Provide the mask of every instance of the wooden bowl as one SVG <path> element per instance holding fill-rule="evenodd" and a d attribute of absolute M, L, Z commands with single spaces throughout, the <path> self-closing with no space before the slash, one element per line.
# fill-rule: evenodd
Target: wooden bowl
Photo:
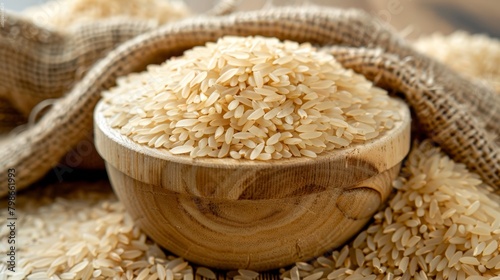
<path fill-rule="evenodd" d="M 343 244 L 359 231 L 378 209 L 391 192 L 391 182 L 397 175 L 402 161 L 409 151 L 410 143 L 410 115 L 406 104 L 400 101 L 400 112 L 403 120 L 396 123 L 395 127 L 372 141 L 324 153 L 314 159 L 305 157 L 265 161 L 203 158 L 192 159 L 188 156 L 173 155 L 165 150 L 154 149 L 134 142 L 110 127 L 101 112 L 106 105 L 102 101 L 98 105 L 94 115 L 96 148 L 105 161 L 110 180 L 116 193 L 141 229 L 155 241 L 173 253 L 193 262 L 214 268 L 227 269 L 245 268 L 255 270 L 273 269 L 311 258 Z"/>

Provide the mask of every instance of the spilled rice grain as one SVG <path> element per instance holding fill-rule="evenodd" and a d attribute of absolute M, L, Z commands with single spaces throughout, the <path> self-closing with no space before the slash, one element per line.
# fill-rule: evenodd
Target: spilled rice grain
<path fill-rule="evenodd" d="M 395 192 L 389 200 L 387 207 L 376 214 L 373 223 L 356 237 L 351 244 L 347 244 L 328 255 L 320 257 L 310 263 L 315 269 L 302 270 L 306 278 L 320 271 L 324 272 L 322 279 L 491 279 L 500 279 L 500 252 L 498 240 L 500 240 L 500 197 L 492 192 L 491 188 L 483 184 L 476 174 L 468 172 L 464 165 L 455 163 L 427 141 L 413 149 L 398 179 L 394 182 Z M 283 271 L 282 278 L 289 277 L 292 271 L 300 270 L 305 265 L 297 263 L 291 270 Z"/>
<path fill-rule="evenodd" d="M 354 238 L 352 242 L 324 256 L 320 256 L 310 262 L 297 262 L 292 268 L 280 270 L 281 279 L 305 280 L 338 279 L 500 279 L 500 254 L 499 250 L 500 228 L 500 198 L 462 165 L 455 163 L 427 142 L 413 148 L 399 177 L 394 183 L 395 191 L 389 200 L 386 208 L 381 210 L 375 215 L 372 224 Z M 66 189 L 60 185 L 44 188 L 45 196 L 38 189 L 17 198 L 19 219 L 18 241 L 25 245 L 18 251 L 19 265 L 15 273 L 7 271 L 5 246 L 0 247 L 0 273 L 6 274 L 9 279 L 95 279 L 146 279 L 193 280 L 195 275 L 215 280 L 216 275 L 211 269 L 202 267 L 196 269 L 181 258 L 168 256 L 142 233 L 106 184 L 86 183 L 79 186 L 67 184 Z M 258 277 L 260 273 L 241 269 L 230 273 L 235 280 L 252 280 Z M 0 238 L 7 238 L 6 211 L 1 211 L 0 216 Z M 60 196 L 53 199 L 50 195 L 56 187 Z M 408 224 L 409 220 L 417 221 L 418 225 Z M 429 214 L 432 206 L 435 215 Z M 71 249 L 80 251 L 75 255 Z M 419 215 L 419 209 L 423 209 L 423 214 Z"/>

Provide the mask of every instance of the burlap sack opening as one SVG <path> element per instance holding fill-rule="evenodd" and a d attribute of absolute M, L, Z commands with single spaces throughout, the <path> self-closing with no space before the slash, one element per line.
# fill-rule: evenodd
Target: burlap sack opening
<path fill-rule="evenodd" d="M 106 44 L 117 45 L 113 38 L 129 36 L 134 38 L 118 46 L 88 71 L 84 78 L 62 97 L 36 125 L 14 136 L 0 148 L 0 180 L 7 180 L 6 170 L 11 167 L 17 167 L 18 188 L 24 188 L 39 178 L 59 162 L 63 156 L 92 130 L 92 113 L 102 90 L 113 86 L 117 77 L 143 69 L 148 63 L 161 61 L 191 47 L 213 41 L 224 35 L 260 35 L 316 44 L 333 53 L 343 65 L 365 75 L 380 85 L 402 93 L 413 109 L 420 125 L 420 130 L 437 143 L 455 160 L 466 164 L 472 171 L 476 172 L 490 185 L 500 188 L 500 143 L 498 137 L 500 130 L 500 96 L 489 89 L 466 80 L 438 62 L 416 52 L 393 31 L 365 13 L 355 10 L 343 10 L 311 7 L 303 8 L 284 8 L 244 13 L 238 13 L 222 17 L 198 17 L 163 26 L 146 33 L 149 28 L 142 22 L 117 22 L 106 25 L 85 26 L 78 32 L 64 36 L 41 28 L 36 32 L 31 31 L 34 27 L 29 22 L 7 13 L 5 26 L 0 32 L 0 59 L 6 62 L 0 73 L 3 92 L 10 92 L 8 96 L 0 95 L 22 109 L 25 101 L 56 89 L 64 92 L 71 77 L 67 70 L 82 61 L 81 52 L 93 50 L 93 46 L 100 40 Z M 7 190 L 3 185 L 0 194 L 4 195 Z M 50 76 L 42 73 L 53 68 Z M 86 36 L 93 39 L 81 41 Z"/>
<path fill-rule="evenodd" d="M 120 14 L 111 14 L 94 22 L 88 19 L 61 25 L 59 21 L 62 16 L 65 22 L 71 19 L 71 15 L 67 15 L 62 11 L 69 2 L 61 1 L 53 1 L 30 8 L 19 15 L 10 14 L 14 21 L 20 20 L 1 37 L 9 41 L 0 42 L 11 46 L 16 53 L 21 46 L 21 53 L 1 61 L 14 61 L 17 71 L 13 72 L 11 66 L 1 69 L 4 87 L 0 86 L 0 141 L 30 127 L 46 112 L 57 99 L 71 90 L 85 75 L 95 62 L 104 57 L 121 43 L 155 28 L 162 22 L 171 22 L 182 16 L 190 16 L 190 14 L 173 14 L 161 15 L 161 19 L 149 19 Z M 91 131 L 65 155 L 54 169 L 57 176 L 78 169 L 103 169 L 105 164 L 93 147 L 93 133 Z M 218 0 L 213 7 L 203 13 L 207 15 L 218 16 L 229 14 L 237 8 L 239 0 Z M 98 7 L 103 13 L 108 11 Z M 6 53 L 7 57 L 11 55 L 10 51 Z M 39 56 L 42 61 L 37 62 Z M 167 0 L 164 5 L 169 5 Z M 80 150 L 85 147 L 85 152 Z"/>

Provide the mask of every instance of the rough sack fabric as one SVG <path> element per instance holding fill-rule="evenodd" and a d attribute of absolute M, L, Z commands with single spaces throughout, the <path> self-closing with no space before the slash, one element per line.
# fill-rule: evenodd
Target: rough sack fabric
<path fill-rule="evenodd" d="M 167 14 L 160 12 L 172 4 L 168 1 L 156 0 L 163 3 L 157 12 L 134 11 L 126 7 L 112 13 L 109 9 L 111 5 L 120 5 L 120 1 L 94 2 L 92 7 L 84 6 L 85 2 L 58 1 L 54 0 L 31 8 L 20 15 L 28 20 L 20 18 L 20 23 L 12 28 L 1 44 L 14 44 L 15 63 L 20 63 L 18 71 L 12 72 L 12 68 L 7 67 L 0 70 L 5 70 L 5 87 L 0 86 L 0 142 L 8 133 L 14 134 L 31 125 L 58 98 L 69 91 L 76 83 L 82 79 L 88 69 L 97 61 L 123 42 L 156 27 L 161 23 L 177 20 L 190 14 L 185 5 L 181 3 Z M 86 137 L 61 159 L 60 167 L 56 167 L 56 175 L 61 176 L 75 168 L 105 168 L 102 160 L 92 146 L 93 133 L 89 132 Z M 204 14 L 216 16 L 228 14 L 237 8 L 239 0 L 219 0 Z M 146 1 L 136 0 L 133 4 L 153 5 L 155 0 Z M 51 44 L 51 47 L 39 48 L 39 43 Z M 97 13 L 98 18 L 90 19 L 88 13 Z M 19 50 L 17 44 L 24 49 L 19 53 L 15 53 Z M 11 94 L 15 94 L 15 98 L 6 98 Z M 33 73 L 24 77 L 18 74 Z M 73 19 L 83 14 L 85 18 Z M 35 67 L 30 61 L 34 56 Z M 11 52 L 5 52 L 4 55 L 10 56 Z M 38 58 L 44 61 L 37 64 Z M 28 51 L 29 47 L 37 51 Z"/>
<path fill-rule="evenodd" d="M 6 181 L 7 169 L 14 166 L 17 170 L 18 188 L 25 187 L 42 176 L 60 161 L 63 156 L 92 130 L 92 113 L 102 90 L 114 85 L 116 78 L 131 72 L 142 70 L 149 63 L 162 61 L 191 47 L 213 41 L 224 35 L 261 35 L 317 44 L 332 52 L 343 65 L 362 73 L 380 85 L 402 93 L 414 112 L 421 129 L 456 161 L 463 162 L 473 171 L 479 174 L 485 182 L 495 187 L 500 188 L 500 96 L 492 90 L 470 82 L 441 64 L 415 51 L 392 30 L 361 11 L 311 7 L 283 8 L 234 14 L 221 17 L 197 17 L 166 25 L 137 36 L 112 50 L 98 63 L 63 97 L 59 99 L 36 125 L 16 135 L 0 147 L 0 181 Z M 0 59 L 4 62 L 0 69 L 1 93 L 0 98 L 8 99 L 16 108 L 24 108 L 35 98 L 43 99 L 45 95 L 55 89 L 67 90 L 67 69 L 77 64 L 80 53 L 75 52 L 72 47 L 83 44 L 83 35 L 110 40 L 124 33 L 142 33 L 146 28 L 143 23 L 128 22 L 112 25 L 82 27 L 85 33 L 75 33 L 65 36 L 38 28 L 23 20 L 7 13 L 4 28 L 0 30 Z M 0 194 L 6 194 L 6 185 L 2 185 Z M 66 59 L 69 63 L 53 64 Z M 90 50 L 94 43 L 90 41 L 87 46 Z"/>
<path fill-rule="evenodd" d="M 60 27 L 56 28 L 40 19 L 41 15 L 59 17 L 67 15 L 57 15 L 69 3 L 53 1 L 41 6 L 37 6 L 20 15 L 11 14 L 7 12 L 11 24 L 7 23 L 8 29 L 2 27 L 0 41 L 2 62 L 11 62 L 15 65 L 6 65 L 0 69 L 4 75 L 0 87 L 0 99 L 3 104 L 10 102 L 22 115 L 27 116 L 35 105 L 46 99 L 57 98 L 70 91 L 76 82 L 82 79 L 89 67 L 123 42 L 158 26 L 159 20 L 155 18 L 147 19 L 132 18 L 127 15 L 115 14 L 106 18 L 102 18 L 95 22 L 78 22 L 65 28 Z M 211 9 L 205 13 L 211 15 L 223 15 L 232 12 L 236 7 L 238 0 L 221 0 Z M 161 18 L 161 22 L 172 21 L 178 18 Z M 49 12 L 52 7 L 56 12 Z"/>

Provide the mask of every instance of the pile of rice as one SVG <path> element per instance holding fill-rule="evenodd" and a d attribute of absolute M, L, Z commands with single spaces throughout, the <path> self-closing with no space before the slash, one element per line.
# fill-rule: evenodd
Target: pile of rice
<path fill-rule="evenodd" d="M 419 38 L 414 44 L 415 48 L 432 57 L 444 63 L 461 74 L 466 76 L 489 84 L 500 93 L 500 41 L 481 34 L 472 35 L 462 31 L 458 31 L 446 36 L 439 34 L 435 34 L 431 36 Z"/>
<path fill-rule="evenodd" d="M 265 160 L 305 156 L 314 157 L 323 152 L 376 138 L 384 131 L 391 129 L 400 118 L 396 102 L 389 97 L 386 91 L 376 87 L 362 76 L 344 68 L 329 54 L 319 52 L 308 43 L 300 44 L 289 41 L 281 42 L 276 38 L 254 37 L 228 37 L 188 50 L 182 56 L 170 59 L 161 65 L 150 66 L 147 71 L 120 78 L 117 82 L 117 86 L 103 93 L 103 99 L 108 105 L 105 115 L 109 120 L 110 125 L 137 142 L 156 148 L 165 148 L 173 154 L 188 154 L 192 157 L 226 157 Z"/>
<path fill-rule="evenodd" d="M 7 274 L 10 279 L 129 279 L 173 279 L 192 280 L 196 274 L 214 278 L 214 273 L 206 268 L 201 267 L 196 270 L 181 258 L 166 255 L 158 246 L 148 239 L 134 223 L 114 194 L 106 181 L 92 184 L 87 183 L 54 185 L 43 190 L 44 195 L 40 195 L 41 190 L 33 190 L 18 197 L 16 202 L 17 208 L 17 230 L 16 241 L 18 261 L 15 274 L 7 270 L 6 253 L 10 245 L 5 242 L 0 243 L 1 260 L 0 265 L 0 279 Z M 0 216 L 0 239 L 6 241 L 8 233 L 6 209 L 2 209 Z M 52 198 L 55 193 L 59 196 Z"/>
<path fill-rule="evenodd" d="M 467 171 L 464 165 L 456 163 L 427 142 L 412 150 L 399 178 L 394 183 L 396 192 L 389 200 L 387 207 L 376 214 L 373 223 L 365 230 L 358 234 L 352 242 L 324 257 L 319 257 L 310 264 L 301 263 L 283 273 L 284 279 L 304 279 L 313 280 L 322 278 L 333 279 L 451 279 L 481 280 L 486 279 L 500 280 L 500 196 L 493 193 L 491 188 L 483 184 L 477 175 Z"/>
<path fill-rule="evenodd" d="M 160 24 L 185 18 L 191 14 L 183 0 L 129 0 L 125 3 L 120 0 L 53 0 L 46 3 L 28 9 L 23 12 L 26 16 L 32 18 L 35 23 L 57 29 L 64 30 L 72 26 L 87 22 L 91 22 L 107 18 L 120 17 L 131 19 L 139 19 L 151 21 Z"/>
<path fill-rule="evenodd" d="M 457 164 L 427 142 L 413 148 L 400 176 L 394 183 L 396 189 L 385 208 L 375 215 L 375 220 L 350 243 L 326 256 L 321 256 L 309 263 L 301 262 L 287 270 L 281 269 L 281 278 L 294 280 L 341 279 L 465 279 L 473 280 L 500 279 L 500 198 L 481 182 L 475 174 L 469 173 L 463 165 Z M 74 188 L 68 195 L 61 194 L 64 185 L 53 186 L 44 191 L 58 193 L 59 197 L 54 199 L 35 190 L 18 196 L 18 226 L 17 239 L 19 244 L 17 272 L 13 275 L 5 269 L 7 242 L 0 242 L 0 275 L 11 275 L 9 279 L 175 279 L 191 280 L 196 275 L 211 279 L 216 279 L 216 274 L 208 268 L 197 268 L 174 256 L 167 256 L 135 226 L 123 206 L 111 193 L 109 186 L 89 184 L 77 186 L 65 186 Z M 227 273 L 237 279 L 250 280 L 260 275 L 251 271 L 241 270 Z M 0 210 L 0 240 L 6 240 L 7 232 L 6 208 Z"/>

